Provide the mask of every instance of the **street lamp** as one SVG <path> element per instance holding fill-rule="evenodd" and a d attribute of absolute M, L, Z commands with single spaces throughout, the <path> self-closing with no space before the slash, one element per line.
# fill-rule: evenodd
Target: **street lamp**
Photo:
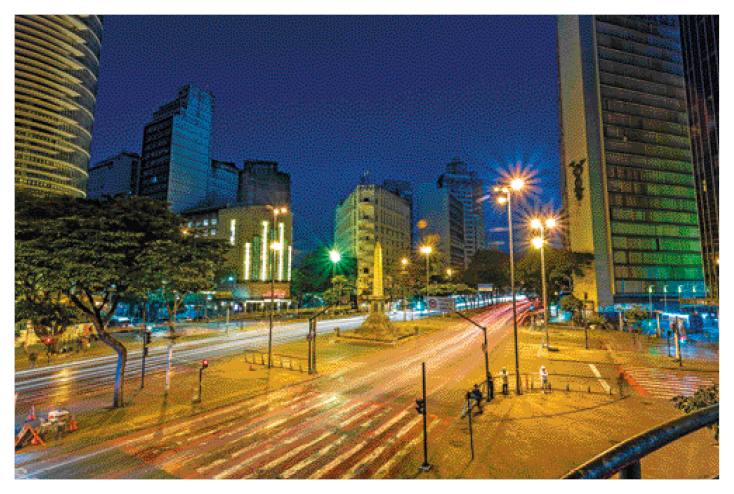
<path fill-rule="evenodd" d="M 426 255 L 426 302 L 427 304 L 427 299 L 429 292 L 430 276 L 429 265 L 429 257 L 432 251 L 433 250 L 431 246 L 423 246 L 420 248 L 420 252 Z M 428 307 L 426 307 L 426 308 L 428 312 Z"/>
<path fill-rule="evenodd" d="M 648 286 L 649 300 L 650 313 L 651 319 L 653 316 L 652 295 L 653 291 L 653 285 Z"/>
<path fill-rule="evenodd" d="M 287 213 L 288 211 L 286 207 L 275 207 L 271 206 L 273 213 L 273 221 L 271 231 L 271 248 L 274 250 L 270 264 L 271 292 L 269 327 L 268 350 L 268 368 L 272 368 L 272 342 L 274 310 L 274 302 L 275 298 L 274 289 L 274 280 L 275 252 L 283 247 L 280 243 L 275 241 L 276 224 L 278 215 Z"/>
<path fill-rule="evenodd" d="M 340 262 L 341 260 L 341 256 L 339 252 L 335 250 L 330 250 L 329 252 L 329 256 L 332 263 L 332 279 L 335 275 L 335 270 L 336 264 Z"/>
<path fill-rule="evenodd" d="M 509 186 L 494 187 L 494 192 L 502 192 L 503 195 L 498 198 L 499 205 L 507 205 L 510 255 L 511 285 L 513 316 L 513 321 L 515 352 L 516 374 L 516 390 L 517 394 L 522 394 L 521 389 L 521 380 L 519 366 L 518 338 L 517 323 L 516 297 L 515 290 L 514 267 L 514 249 L 513 238 L 512 215 L 512 192 L 521 190 L 524 186 L 524 182 L 521 178 L 516 178 L 511 181 Z"/>
<path fill-rule="evenodd" d="M 544 222 L 537 218 L 532 220 L 531 224 L 532 228 L 540 230 L 540 237 L 533 238 L 533 245 L 540 250 L 541 256 L 541 271 L 544 313 L 544 324 L 546 331 L 546 347 L 550 352 L 549 332 L 549 328 L 548 324 L 549 320 L 549 310 L 547 298 L 546 276 L 544 254 L 544 246 L 546 242 L 544 233 L 546 228 L 553 228 L 556 224 L 555 219 L 549 218 Z"/>
<path fill-rule="evenodd" d="M 403 280 L 403 292 L 404 298 L 403 296 L 404 308 L 404 321 L 407 321 L 407 290 L 405 277 L 406 273 L 407 266 L 409 262 L 407 258 L 402 258 L 401 260 L 402 268 L 401 272 Z"/>
<path fill-rule="evenodd" d="M 667 293 L 668 289 L 667 285 L 664 285 L 664 312 L 668 313 L 667 312 Z"/>

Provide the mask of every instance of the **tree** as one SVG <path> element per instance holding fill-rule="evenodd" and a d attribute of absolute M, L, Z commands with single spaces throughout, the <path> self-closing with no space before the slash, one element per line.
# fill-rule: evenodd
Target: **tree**
<path fill-rule="evenodd" d="M 692 397 L 687 397 L 683 395 L 676 396 L 672 400 L 674 403 L 675 408 L 684 410 L 685 413 L 690 413 L 703 408 L 719 403 L 719 394 L 718 385 L 715 384 L 709 387 L 701 387 L 696 391 Z M 713 429 L 715 440 L 718 441 L 719 437 L 719 422 L 706 427 Z"/>
<path fill-rule="evenodd" d="M 35 276 L 44 291 L 58 293 L 67 298 L 80 313 L 92 323 L 100 340 L 116 352 L 118 359 L 115 377 L 113 408 L 124 405 L 124 373 L 128 350 L 106 328 L 123 296 L 152 289 L 150 250 L 158 246 L 160 241 L 182 239 L 181 218 L 168 210 L 166 203 L 154 199 L 119 195 L 103 202 L 62 196 L 39 197 L 19 194 L 16 199 L 16 263 L 24 267 L 20 272 L 25 276 Z M 180 269 L 178 265 L 158 267 L 169 271 Z M 30 291 L 24 290 L 21 295 L 28 297 Z"/>
<path fill-rule="evenodd" d="M 648 312 L 638 305 L 636 305 L 631 308 L 626 310 L 624 313 L 624 317 L 625 321 L 631 325 L 633 331 L 637 330 L 639 332 L 642 328 L 642 323 L 648 316 Z"/>
<path fill-rule="evenodd" d="M 354 293 L 355 287 L 353 283 L 345 276 L 341 275 L 337 275 L 331 279 L 332 284 L 330 288 L 323 292 L 323 297 L 330 303 L 343 304 L 346 297 L 347 300 L 350 295 Z"/>
<path fill-rule="evenodd" d="M 572 315 L 572 320 L 577 322 L 581 319 L 578 314 L 584 307 L 584 302 L 572 295 L 567 295 L 561 299 L 559 304 L 561 309 L 566 312 L 570 312 Z"/>
<path fill-rule="evenodd" d="M 341 275 L 347 278 L 352 285 L 356 280 L 356 259 L 343 253 L 339 263 L 335 267 L 329 258 L 329 247 L 322 247 L 305 255 L 294 270 L 291 285 L 291 293 L 302 302 L 306 294 L 327 292 L 331 287 L 332 272 L 336 275 Z"/>
<path fill-rule="evenodd" d="M 476 288 L 480 284 L 493 284 L 496 293 L 500 288 L 511 284 L 510 283 L 509 254 L 495 250 L 482 250 L 476 252 L 469 264 L 466 270 L 458 275 L 457 279 L 469 286 Z"/>
<path fill-rule="evenodd" d="M 593 259 L 593 255 L 584 253 L 575 253 L 568 250 L 545 248 L 546 279 L 549 301 L 554 300 L 564 291 L 572 291 L 573 276 L 583 276 L 585 269 Z M 520 286 L 527 291 L 537 294 L 542 294 L 541 262 L 539 250 L 533 250 L 516 262 L 515 274 Z"/>
<path fill-rule="evenodd" d="M 592 313 L 587 317 L 586 321 L 590 326 L 594 326 L 602 330 L 608 322 L 605 318 L 601 316 L 596 313 Z"/>

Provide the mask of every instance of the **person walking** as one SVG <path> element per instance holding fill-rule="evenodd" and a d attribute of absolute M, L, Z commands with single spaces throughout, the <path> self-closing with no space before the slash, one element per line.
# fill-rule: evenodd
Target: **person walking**
<path fill-rule="evenodd" d="M 502 382 L 502 391 L 503 395 L 508 395 L 508 376 L 506 368 L 504 366 L 501 372 Z"/>
<path fill-rule="evenodd" d="M 488 392 L 487 402 L 491 402 L 494 398 L 494 381 L 491 372 L 489 372 L 487 378 L 487 384 L 488 384 L 487 388 Z"/>
<path fill-rule="evenodd" d="M 483 409 L 481 401 L 482 401 L 483 397 L 483 396 L 478 384 L 474 384 L 474 387 L 471 393 L 473 399 L 476 401 L 478 409 L 479 409 L 479 413 L 483 413 Z"/>
<path fill-rule="evenodd" d="M 541 366 L 540 371 L 540 377 L 542 390 L 544 393 L 548 391 L 548 374 L 546 368 L 543 366 Z"/>
<path fill-rule="evenodd" d="M 37 354 L 35 351 L 31 351 L 28 357 L 29 359 L 29 365 L 28 369 L 30 370 L 35 368 L 37 359 Z"/>

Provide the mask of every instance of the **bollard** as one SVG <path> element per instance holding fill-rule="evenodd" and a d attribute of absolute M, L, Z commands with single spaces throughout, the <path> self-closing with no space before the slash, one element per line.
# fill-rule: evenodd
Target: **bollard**
<path fill-rule="evenodd" d="M 335 327 L 335 333 L 336 337 L 340 337 L 340 329 L 337 325 L 337 327 Z"/>
<path fill-rule="evenodd" d="M 566 392 L 569 392 L 570 391 L 568 382 L 566 385 Z"/>
<path fill-rule="evenodd" d="M 591 393 L 590 384 L 588 387 L 588 393 Z"/>

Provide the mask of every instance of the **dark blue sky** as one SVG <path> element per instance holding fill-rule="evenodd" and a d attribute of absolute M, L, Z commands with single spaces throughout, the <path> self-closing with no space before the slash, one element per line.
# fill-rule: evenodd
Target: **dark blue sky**
<path fill-rule="evenodd" d="M 366 170 L 378 184 L 388 177 L 416 182 L 434 181 L 453 157 L 463 159 L 490 186 L 497 177 L 496 169 L 520 161 L 537 167 L 543 196 L 559 206 L 558 90 L 554 16 L 341 17 L 185 16 L 106 16 L 92 148 L 92 163 L 108 157 L 124 149 L 140 153 L 143 127 L 158 106 L 175 98 L 179 87 L 189 84 L 213 91 L 215 99 L 213 158 L 239 163 L 246 159 L 278 160 L 281 169 L 291 174 L 296 248 L 307 251 L 332 242 L 333 213 L 337 203 L 351 191 Z M 506 232 L 491 232 L 494 227 L 506 225 L 505 217 L 493 206 L 487 205 L 488 238 L 506 239 Z"/>

